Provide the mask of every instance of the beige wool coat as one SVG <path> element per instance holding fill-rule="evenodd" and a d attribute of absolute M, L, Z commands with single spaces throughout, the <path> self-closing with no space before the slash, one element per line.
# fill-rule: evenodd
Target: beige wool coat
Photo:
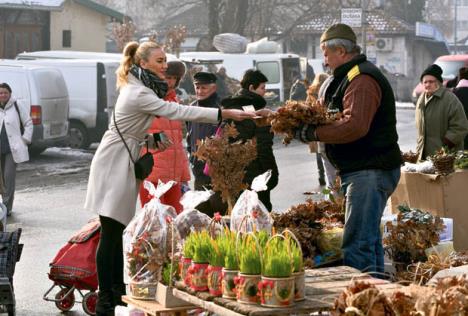
<path fill-rule="evenodd" d="M 417 141 L 417 149 L 419 161 L 426 159 L 444 146 L 443 139 L 446 138 L 450 141 L 455 144 L 454 150 L 462 150 L 464 145 L 464 138 L 468 131 L 468 122 L 462 104 L 454 94 L 444 87 L 440 87 L 426 105 L 425 100 L 425 93 L 422 93 L 417 102 L 415 114 L 416 124 L 418 134 Z"/>
<path fill-rule="evenodd" d="M 138 192 L 140 181 L 135 178 L 134 171 L 134 165 L 120 137 L 117 132 L 112 118 L 108 129 L 104 135 L 91 163 L 85 206 L 85 209 L 96 212 L 100 215 L 112 218 L 125 225 L 129 223 L 135 213 Z M 115 117 L 118 127 L 131 151 L 134 160 L 138 159 L 141 148 L 140 143 L 144 141 L 145 135 L 155 116 L 162 116 L 172 120 L 193 121 L 212 123 L 216 123 L 218 119 L 218 109 L 186 106 L 162 100 L 150 89 L 146 87 L 135 77 L 129 74 L 129 81 L 121 90 L 115 106 Z"/>

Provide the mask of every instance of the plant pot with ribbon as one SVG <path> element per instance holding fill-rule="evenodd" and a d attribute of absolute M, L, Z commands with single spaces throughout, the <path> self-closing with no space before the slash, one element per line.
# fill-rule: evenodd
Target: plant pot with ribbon
<path fill-rule="evenodd" d="M 261 255 L 262 251 L 260 247 L 256 236 L 252 233 L 242 234 L 238 232 L 236 240 L 236 248 L 239 264 L 239 272 L 234 281 L 236 285 L 236 296 L 238 302 L 249 304 L 259 304 L 259 297 L 258 284 L 261 279 L 261 273 L 262 269 L 261 260 Z"/>
<path fill-rule="evenodd" d="M 227 228 L 225 228 L 224 234 L 218 237 L 218 245 L 222 250 L 224 254 L 224 259 L 222 273 L 222 297 L 230 299 L 236 299 L 236 292 L 235 288 L 236 286 L 234 280 L 238 275 L 239 268 L 236 250 L 236 237 L 235 233 L 231 231 Z"/>
<path fill-rule="evenodd" d="M 179 274 L 181 279 L 185 285 L 185 286 L 189 287 L 190 285 L 190 276 L 189 272 L 188 272 L 192 262 L 193 252 L 194 252 L 193 245 L 193 236 L 191 233 L 186 239 L 184 243 L 182 251 L 183 255 L 179 263 Z"/>
<path fill-rule="evenodd" d="M 288 240 L 282 235 L 277 234 L 271 237 L 266 244 L 262 258 L 263 266 L 261 280 L 259 283 L 261 305 L 267 307 L 288 307 L 294 304 L 294 288 L 295 278 L 292 274 L 293 270 L 293 261 L 291 253 L 290 241 Z"/>
<path fill-rule="evenodd" d="M 211 238 L 208 232 L 205 230 L 200 232 L 193 232 L 193 254 L 192 263 L 188 271 L 190 278 L 190 287 L 195 291 L 208 291 L 208 282 L 207 271 L 209 263 L 210 256 L 212 249 Z"/>
<path fill-rule="evenodd" d="M 303 258 L 303 254 L 301 246 L 299 241 L 292 231 L 285 229 L 282 234 L 286 237 L 289 242 L 290 246 L 293 263 L 293 271 L 292 275 L 294 278 L 294 301 L 300 301 L 305 299 L 305 276 Z"/>

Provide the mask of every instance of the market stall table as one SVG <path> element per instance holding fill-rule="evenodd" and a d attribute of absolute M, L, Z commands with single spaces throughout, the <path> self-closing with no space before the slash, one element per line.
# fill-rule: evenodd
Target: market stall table
<path fill-rule="evenodd" d="M 455 250 L 459 251 L 468 250 L 468 194 L 464 191 L 468 186 L 468 171 L 461 170 L 445 176 L 412 172 L 402 172 L 399 183 L 395 191 L 390 198 L 389 204 L 393 213 L 397 213 L 397 206 L 401 204 L 406 204 L 410 207 L 417 208 L 430 212 L 431 214 L 453 219 L 453 238 Z"/>
<path fill-rule="evenodd" d="M 225 316 L 240 316 L 245 315 L 254 316 L 304 314 L 326 311 L 331 309 L 336 298 L 352 281 L 358 279 L 373 283 L 379 288 L 391 290 L 399 287 L 399 285 L 390 283 L 387 281 L 373 278 L 353 268 L 342 266 L 340 267 L 326 268 L 306 270 L 306 298 L 303 302 L 298 302 L 292 306 L 283 308 L 268 308 L 255 305 L 242 304 L 232 300 L 212 296 L 207 292 L 195 292 L 187 288 L 180 283 L 176 283 L 176 287 L 173 291 L 174 296 L 214 313 Z"/>
<path fill-rule="evenodd" d="M 187 302 L 187 306 L 178 307 L 172 308 L 167 308 L 155 301 L 152 301 L 135 299 L 129 296 L 121 296 L 124 303 L 130 304 L 134 306 L 144 312 L 148 316 L 158 316 L 162 313 L 174 315 L 178 316 L 178 315 L 182 316 L 187 315 L 186 311 L 197 307 L 188 303 Z"/>

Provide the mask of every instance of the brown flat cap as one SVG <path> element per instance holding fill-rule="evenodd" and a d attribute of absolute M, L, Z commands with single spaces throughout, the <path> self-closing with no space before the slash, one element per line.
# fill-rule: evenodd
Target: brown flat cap
<path fill-rule="evenodd" d="M 322 43 L 329 40 L 338 38 L 342 39 L 346 39 L 351 41 L 356 44 L 357 38 L 356 40 L 356 35 L 350 26 L 341 23 L 337 23 L 329 27 L 329 28 L 325 30 L 320 39 L 320 43 Z"/>

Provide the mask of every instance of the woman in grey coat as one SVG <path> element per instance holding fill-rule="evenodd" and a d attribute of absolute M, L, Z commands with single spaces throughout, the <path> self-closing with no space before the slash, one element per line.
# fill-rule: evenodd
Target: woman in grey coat
<path fill-rule="evenodd" d="M 164 78 L 167 67 L 166 56 L 162 48 L 153 42 L 137 43 L 132 41 L 124 47 L 123 58 L 117 73 L 117 86 L 121 90 L 115 106 L 115 115 L 96 152 L 91 165 L 85 208 L 92 211 L 97 211 L 100 217 L 101 227 L 100 243 L 97 250 L 96 259 L 99 287 L 98 303 L 96 309 L 96 315 L 114 315 L 115 305 L 121 303 L 120 296 L 126 292 L 123 280 L 123 263 L 122 234 L 125 227 L 134 215 L 140 182 L 135 178 L 134 165 L 126 148 L 116 129 L 116 124 L 131 152 L 134 161 L 138 159 L 141 148 L 140 144 L 144 141 L 146 132 L 155 116 L 163 116 L 173 120 L 179 120 L 215 123 L 224 119 L 240 120 L 253 117 L 256 113 L 248 113 L 237 110 L 224 110 L 186 106 L 162 100 L 168 90 Z"/>

